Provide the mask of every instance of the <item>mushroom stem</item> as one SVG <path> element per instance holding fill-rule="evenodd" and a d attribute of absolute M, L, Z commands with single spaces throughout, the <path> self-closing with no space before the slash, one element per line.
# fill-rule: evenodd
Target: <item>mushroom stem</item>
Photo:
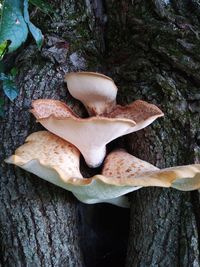
<path fill-rule="evenodd" d="M 83 154 L 84 151 L 84 157 L 86 162 L 89 167 L 94 168 L 99 167 L 101 165 L 104 158 L 106 154 L 106 147 L 104 146 L 100 147 L 85 147 L 83 150 L 83 152 L 81 151 L 82 149 L 80 148 L 79 148 L 81 153 Z"/>
<path fill-rule="evenodd" d="M 92 116 L 96 116 L 98 115 L 100 116 L 104 114 L 104 113 L 108 113 L 112 111 L 116 106 L 117 105 L 115 100 L 109 102 L 105 102 L 105 100 L 101 100 L 103 101 L 96 101 L 96 105 L 94 108 L 94 103 L 92 106 L 92 102 L 87 102 L 87 103 L 83 101 L 82 102 L 86 108 L 90 117 Z"/>

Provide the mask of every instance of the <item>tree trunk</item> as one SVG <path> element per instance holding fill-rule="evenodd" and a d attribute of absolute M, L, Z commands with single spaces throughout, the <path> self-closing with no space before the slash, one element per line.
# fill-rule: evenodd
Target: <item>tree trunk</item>
<path fill-rule="evenodd" d="M 108 21 L 108 54 L 112 63 L 112 72 L 120 87 L 119 100 L 122 103 L 130 102 L 135 99 L 141 98 L 159 105 L 165 114 L 164 119 L 160 119 L 150 127 L 144 130 L 125 137 L 126 146 L 129 152 L 161 168 L 192 163 L 199 161 L 199 149 L 198 142 L 200 113 L 199 104 L 200 96 L 199 92 L 200 78 L 199 73 L 200 61 L 198 49 L 199 43 L 198 33 L 200 22 L 198 1 L 153 1 L 107 1 L 107 11 L 110 15 Z M 199 228 L 198 214 L 199 202 L 197 192 L 185 193 L 174 190 L 152 188 L 140 190 L 131 194 L 131 213 L 129 242 L 126 266 L 199 266 L 199 240 L 198 236 Z"/>
<path fill-rule="evenodd" d="M 128 233 L 124 231 L 120 236 L 120 229 L 128 229 L 129 211 L 101 204 L 88 206 L 78 203 L 71 194 L 19 169 L 4 164 L 3 159 L 12 154 L 15 148 L 23 143 L 27 135 L 41 128 L 29 113 L 31 100 L 41 98 L 61 99 L 69 104 L 75 112 L 82 116 L 87 115 L 81 104 L 69 95 L 63 82 L 64 72 L 82 70 L 99 71 L 111 76 L 116 82 L 119 89 L 118 102 L 123 105 L 139 98 L 156 104 L 165 112 L 165 117 L 158 120 L 150 127 L 137 133 L 131 134 L 112 143 L 108 149 L 118 146 L 125 147 L 129 152 L 162 168 L 177 165 L 187 164 L 199 161 L 199 103 L 200 67 L 198 30 L 200 25 L 199 4 L 197 0 L 166 1 L 162 0 L 138 1 L 91 0 L 67 1 L 51 1 L 56 12 L 50 16 L 45 15 L 36 9 L 32 9 L 32 17 L 45 34 L 45 43 L 40 53 L 31 40 L 19 51 L 6 59 L 8 69 L 14 65 L 18 68 L 17 85 L 20 90 L 18 98 L 12 103 L 5 99 L 5 116 L 0 125 L 1 134 L 0 141 L 1 174 L 0 231 L 1 238 L 0 261 L 2 266 L 101 266 L 124 266 Z M 197 192 L 187 193 L 169 189 L 147 188 L 130 194 L 131 206 L 129 242 L 126 263 L 126 267 L 147 266 L 199 266 L 199 197 Z M 83 172 L 92 175 L 94 171 L 82 166 Z"/>
<path fill-rule="evenodd" d="M 73 19 L 81 20 L 76 13 L 79 7 L 77 1 L 70 1 L 70 3 L 61 3 L 64 1 L 56 1 L 55 6 L 56 12 L 50 17 L 41 13 L 37 10 L 33 9 L 32 14 L 39 20 L 35 21 L 45 34 L 45 42 L 41 52 L 37 49 L 36 45 L 27 44 L 18 52 L 14 55 L 8 56 L 5 63 L 8 69 L 11 65 L 17 66 L 19 72 L 16 81 L 17 86 L 20 92 L 16 100 L 12 103 L 5 98 L 5 115 L 1 122 L 0 127 L 1 136 L 0 137 L 1 180 L 0 223 L 1 244 L 0 261 L 1 265 L 7 267 L 18 266 L 84 266 L 83 256 L 80 248 L 78 203 L 70 193 L 50 184 L 19 169 L 11 166 L 4 163 L 4 159 L 13 153 L 16 148 L 23 143 L 27 135 L 42 128 L 29 113 L 32 99 L 45 98 L 61 99 L 75 105 L 75 102 L 71 101 L 63 81 L 63 76 L 65 72 L 84 68 L 84 58 L 78 54 L 78 47 L 74 48 L 69 57 L 69 52 L 70 38 L 77 39 L 76 33 L 70 29 L 72 24 L 75 29 L 81 21 L 74 22 Z M 79 9 L 79 15 L 85 13 L 84 7 Z M 74 108 L 79 112 L 79 106 L 78 102 Z M 68 36 L 68 32 L 74 36 Z"/>

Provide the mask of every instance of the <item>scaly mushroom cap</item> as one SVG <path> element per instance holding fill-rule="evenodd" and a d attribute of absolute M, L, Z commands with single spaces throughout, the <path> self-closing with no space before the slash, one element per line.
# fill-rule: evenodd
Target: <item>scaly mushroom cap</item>
<path fill-rule="evenodd" d="M 98 115 L 103 113 L 108 112 L 116 105 L 116 100 L 117 90 L 118 90 L 113 80 L 105 75 L 93 72 L 73 72 L 65 74 L 65 80 L 67 83 L 68 89 L 71 95 L 82 102 L 86 108 L 90 116 L 94 115 Z"/>
<path fill-rule="evenodd" d="M 129 133 L 137 131 L 146 127 L 159 117 L 165 116 L 164 115 L 164 114 L 158 107 L 153 104 L 150 104 L 144 101 L 140 100 L 137 100 L 128 105 L 124 106 L 117 105 L 111 112 L 103 114 L 101 115 L 110 118 L 124 118 L 132 120 L 136 122 L 136 125 L 134 126 L 134 130 L 132 129 L 131 129 L 127 132 Z"/>
<path fill-rule="evenodd" d="M 104 116 L 85 118 L 79 118 L 63 103 L 57 100 L 42 99 L 40 100 L 35 100 L 32 104 L 33 108 L 31 111 L 40 123 L 48 130 L 76 146 L 80 151 L 85 159 L 85 160 L 90 167 L 96 167 L 100 165 L 105 157 L 106 149 L 106 144 L 119 137 L 132 132 L 136 131 L 145 127 L 158 117 L 164 114 L 155 106 L 142 101 L 136 101 L 125 109 L 119 108 L 113 112 L 109 118 Z M 133 118 L 135 117 L 137 120 L 137 125 Z M 121 110 L 122 109 L 122 118 L 120 118 Z"/>
<path fill-rule="evenodd" d="M 21 167 L 26 170 L 35 174 L 53 183 L 62 187 L 63 182 L 68 178 L 72 176 L 78 178 L 82 178 L 79 167 L 79 163 L 80 153 L 76 147 L 55 135 L 49 132 L 45 131 L 40 131 L 32 134 L 27 137 L 25 141 L 26 143 L 18 148 L 15 152 L 15 155 L 13 155 L 6 160 L 7 163 L 11 163 Z M 63 181 L 58 177 L 63 176 Z"/>
<path fill-rule="evenodd" d="M 82 202 L 90 204 L 104 202 L 111 203 L 123 207 L 127 207 L 128 203 L 125 194 L 138 189 L 143 186 L 149 186 L 174 187 L 183 190 L 193 190 L 200 187 L 200 164 L 177 167 L 160 170 L 152 165 L 133 156 L 124 151 L 117 151 L 110 153 L 106 159 L 103 170 L 102 175 L 96 175 L 90 178 L 83 178 L 79 170 L 79 159 L 80 153 L 74 146 L 54 135 L 45 131 L 41 131 L 30 135 L 26 140 L 26 143 L 17 149 L 14 155 L 7 159 L 6 162 L 16 165 L 50 182 L 70 191 Z"/>
<path fill-rule="evenodd" d="M 113 183 L 116 185 L 136 186 L 140 186 L 144 187 L 149 186 L 172 187 L 180 190 L 187 191 L 194 190 L 200 188 L 200 164 L 194 164 L 163 169 L 161 170 L 149 163 L 145 161 L 141 160 L 126 152 L 122 150 L 118 150 L 111 153 L 107 156 L 104 165 L 102 172 L 103 178 L 105 182 L 109 179 L 109 184 Z"/>
<path fill-rule="evenodd" d="M 113 152 L 109 154 L 106 158 L 104 162 L 104 166 L 101 174 L 107 177 L 114 177 L 119 179 L 123 179 L 125 177 L 129 178 L 130 177 L 132 178 L 141 174 L 142 173 L 150 171 L 159 170 L 158 168 L 153 165 L 134 156 L 121 149 Z"/>
<path fill-rule="evenodd" d="M 133 121 L 128 119 L 97 117 L 93 117 L 84 119 L 76 117 L 72 111 L 64 104 L 56 100 L 43 99 L 37 100 L 32 103 L 33 108 L 31 111 L 37 119 L 46 129 L 74 145 L 79 149 L 88 165 L 92 167 L 96 167 L 100 165 L 105 157 L 106 149 L 106 144 L 122 135 L 126 134 L 129 128 L 133 127 L 136 123 Z"/>
<path fill-rule="evenodd" d="M 85 203 L 91 203 L 108 202 L 123 207 L 127 207 L 128 203 L 127 198 L 124 196 L 110 200 L 109 190 L 104 190 L 105 185 L 98 180 L 93 182 L 91 179 L 83 179 L 79 169 L 79 164 L 80 152 L 73 145 L 49 132 L 45 131 L 39 131 L 28 136 L 25 144 L 21 146 L 16 150 L 14 155 L 10 156 L 5 162 L 18 166 L 25 170 L 30 172 L 60 187 L 70 191 L 81 201 Z"/>

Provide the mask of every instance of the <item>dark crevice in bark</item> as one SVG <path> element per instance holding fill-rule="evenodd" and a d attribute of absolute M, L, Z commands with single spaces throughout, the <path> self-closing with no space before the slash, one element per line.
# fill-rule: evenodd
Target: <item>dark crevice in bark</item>
<path fill-rule="evenodd" d="M 82 226 L 80 229 L 81 245 L 84 255 L 85 262 L 87 267 L 98 267 L 103 266 L 107 267 L 112 266 L 117 266 L 121 267 L 124 266 L 126 253 L 128 236 L 129 220 L 129 209 L 122 209 L 106 204 L 99 204 L 91 206 L 80 204 L 80 223 Z"/>
<path fill-rule="evenodd" d="M 191 193 L 191 201 L 193 205 L 193 212 L 195 216 L 196 222 L 196 227 L 197 225 L 196 229 L 198 234 L 198 246 L 200 249 L 200 215 L 198 211 L 199 211 L 200 207 L 200 195 L 198 191 L 196 191 Z M 200 261 L 200 254 L 199 256 L 199 263 Z"/>

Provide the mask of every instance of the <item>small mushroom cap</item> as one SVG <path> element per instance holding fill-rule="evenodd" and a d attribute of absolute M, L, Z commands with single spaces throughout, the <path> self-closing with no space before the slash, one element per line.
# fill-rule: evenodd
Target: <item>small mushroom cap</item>
<path fill-rule="evenodd" d="M 131 120 L 122 118 L 116 118 L 94 117 L 84 119 L 76 117 L 75 116 L 66 105 L 62 105 L 62 102 L 53 100 L 43 99 L 45 100 L 37 100 L 32 103 L 33 108 L 31 111 L 37 119 L 46 129 L 60 137 L 76 146 L 80 151 L 85 159 L 88 165 L 92 167 L 96 167 L 100 165 L 105 157 L 106 149 L 106 144 L 115 139 L 125 134 L 129 129 L 135 125 L 135 122 Z"/>
<path fill-rule="evenodd" d="M 89 115 L 96 115 L 101 114 L 107 112 L 113 108 L 116 104 L 117 87 L 112 79 L 102 74 L 97 73 L 93 72 L 74 72 L 65 74 L 65 80 L 67 83 L 68 89 L 71 95 L 82 102 L 88 111 Z"/>

